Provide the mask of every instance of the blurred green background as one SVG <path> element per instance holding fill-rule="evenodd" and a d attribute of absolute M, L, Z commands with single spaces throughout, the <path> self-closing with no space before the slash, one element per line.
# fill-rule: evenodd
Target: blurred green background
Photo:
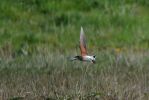
<path fill-rule="evenodd" d="M 51 100 L 50 98 L 54 98 L 53 100 L 149 100 L 149 56 L 149 0 L 0 0 L 0 99 L 5 100 L 22 100 L 21 98 L 25 98 L 23 100 Z M 96 64 L 91 64 L 88 62 L 80 62 L 78 61 L 70 62 L 67 57 L 76 55 L 80 53 L 79 48 L 76 48 L 79 43 L 80 30 L 81 26 L 83 27 L 86 35 L 89 54 L 93 54 L 97 55 Z"/>
<path fill-rule="evenodd" d="M 130 48 L 137 49 L 147 49 L 149 46 L 149 1 L 147 0 L 14 0 L 1 0 L 0 3 L 0 47 L 3 48 L 8 45 L 12 48 L 13 52 L 19 52 L 22 48 L 26 48 L 26 51 L 32 52 L 36 51 L 36 48 L 41 47 L 47 47 L 54 51 L 60 51 L 65 52 L 68 50 L 74 50 L 79 41 L 80 26 L 83 26 L 87 39 L 88 47 L 93 48 L 97 51 L 102 49 L 115 48 L 126 48 L 126 50 Z"/>

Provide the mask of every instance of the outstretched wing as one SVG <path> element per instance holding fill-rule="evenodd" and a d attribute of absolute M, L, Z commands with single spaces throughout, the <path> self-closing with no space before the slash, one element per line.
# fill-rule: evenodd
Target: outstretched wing
<path fill-rule="evenodd" d="M 86 42 L 83 29 L 81 26 L 80 37 L 80 47 L 81 55 L 83 56 L 87 55 L 86 44 Z"/>

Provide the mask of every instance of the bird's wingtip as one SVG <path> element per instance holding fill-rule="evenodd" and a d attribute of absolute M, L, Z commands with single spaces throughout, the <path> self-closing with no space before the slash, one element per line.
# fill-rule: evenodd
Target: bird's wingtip
<path fill-rule="evenodd" d="M 81 25 L 81 33 L 84 33 L 83 27 Z"/>
<path fill-rule="evenodd" d="M 81 25 L 81 30 L 83 30 L 83 27 Z"/>

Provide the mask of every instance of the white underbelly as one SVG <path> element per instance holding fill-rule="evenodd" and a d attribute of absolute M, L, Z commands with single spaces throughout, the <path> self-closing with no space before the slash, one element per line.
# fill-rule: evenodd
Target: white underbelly
<path fill-rule="evenodd" d="M 91 61 L 92 57 L 90 56 L 84 56 L 83 59 L 85 61 Z"/>

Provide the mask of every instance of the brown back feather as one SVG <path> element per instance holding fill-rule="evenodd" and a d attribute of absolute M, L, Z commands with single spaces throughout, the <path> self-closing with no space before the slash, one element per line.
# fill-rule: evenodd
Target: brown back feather
<path fill-rule="evenodd" d="M 80 39 L 80 46 L 81 56 L 83 56 L 87 55 L 86 42 L 85 36 L 84 33 L 83 28 L 81 26 Z"/>

